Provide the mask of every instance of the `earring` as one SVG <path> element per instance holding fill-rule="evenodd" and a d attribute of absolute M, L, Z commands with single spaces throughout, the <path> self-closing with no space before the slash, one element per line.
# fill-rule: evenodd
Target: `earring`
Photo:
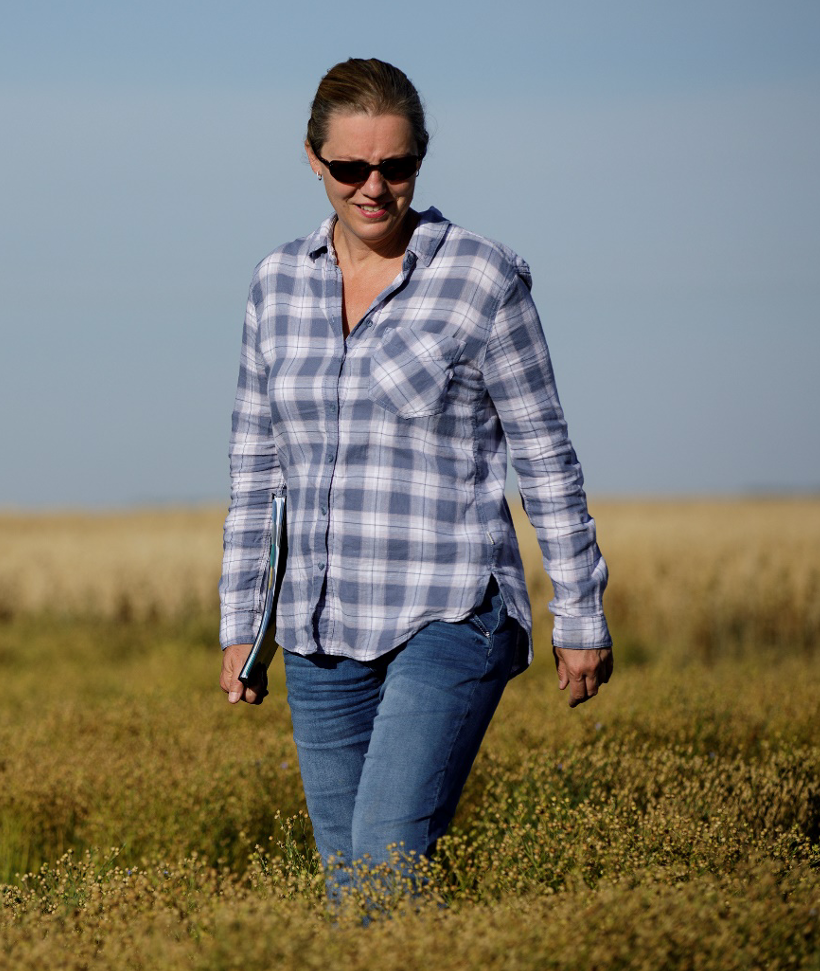
<path fill-rule="evenodd" d="M 318 171 L 315 173 L 318 180 L 318 181 L 322 181 L 324 179 L 323 178 L 322 174 Z"/>

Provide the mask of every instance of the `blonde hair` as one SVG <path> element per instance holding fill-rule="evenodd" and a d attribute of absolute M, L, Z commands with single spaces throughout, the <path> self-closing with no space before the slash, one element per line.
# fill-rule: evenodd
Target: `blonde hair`
<path fill-rule="evenodd" d="M 375 59 L 351 58 L 332 67 L 321 80 L 311 106 L 311 113 L 307 128 L 307 141 L 314 153 L 320 154 L 327 138 L 330 119 L 336 113 L 382 115 L 387 114 L 405 117 L 410 124 L 420 158 L 425 156 L 430 138 L 426 128 L 424 108 L 417 89 L 401 70 L 388 63 Z"/>

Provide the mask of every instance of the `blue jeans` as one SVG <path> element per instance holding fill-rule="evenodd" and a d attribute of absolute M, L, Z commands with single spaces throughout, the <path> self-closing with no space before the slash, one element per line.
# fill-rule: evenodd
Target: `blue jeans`
<path fill-rule="evenodd" d="M 317 847 L 327 871 L 329 893 L 333 899 L 350 880 L 350 863 L 397 864 L 396 849 L 404 861 L 430 854 L 449 825 L 483 737 L 509 678 L 522 630 L 508 615 L 495 580 L 491 580 L 485 600 L 471 617 L 456 623 L 433 621 L 396 650 L 369 663 L 336 656 L 284 654 L 287 689 L 303 784 Z"/>

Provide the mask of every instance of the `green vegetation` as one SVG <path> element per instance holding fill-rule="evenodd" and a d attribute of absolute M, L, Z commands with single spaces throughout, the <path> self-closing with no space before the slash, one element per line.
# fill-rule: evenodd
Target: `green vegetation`
<path fill-rule="evenodd" d="M 229 969 L 503 969 L 820 968 L 820 666 L 817 662 L 820 501 L 727 504 L 609 504 L 596 511 L 613 576 L 611 613 L 618 643 L 615 678 L 593 702 L 571 712 L 557 689 L 548 646 L 547 585 L 537 577 L 537 550 L 523 540 L 538 617 L 538 657 L 533 669 L 510 684 L 471 777 L 454 825 L 429 870 L 428 889 L 419 901 L 396 895 L 388 918 L 362 929 L 356 901 L 338 920 L 328 917 L 301 790 L 278 656 L 273 663 L 273 692 L 262 707 L 229 707 L 217 686 L 216 614 L 206 592 L 183 603 L 126 562 L 127 590 L 91 557 L 80 580 L 65 579 L 66 599 L 39 600 L 24 557 L 14 575 L 22 599 L 8 602 L 0 626 L 4 693 L 0 714 L 0 966 L 12 969 Z M 126 557 L 131 529 L 148 564 L 153 528 L 159 550 L 170 530 L 161 513 L 138 523 L 126 516 L 96 525 Z M 204 533 L 191 549 L 219 549 L 217 514 L 190 515 L 184 528 Z M 213 563 L 198 567 L 193 554 L 184 568 L 189 590 L 207 591 Z M 40 550 L 40 573 L 60 575 L 61 566 Z M 79 605 L 96 578 L 103 595 Z M 53 537 L 62 522 L 52 518 L 39 526 Z M 29 520 L 26 543 L 37 544 L 37 522 Z"/>

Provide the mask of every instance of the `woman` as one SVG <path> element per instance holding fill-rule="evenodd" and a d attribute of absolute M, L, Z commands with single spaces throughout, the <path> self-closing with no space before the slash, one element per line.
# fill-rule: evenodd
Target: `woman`
<path fill-rule="evenodd" d="M 420 214 L 410 207 L 428 140 L 419 94 L 401 71 L 381 61 L 352 59 L 329 70 L 316 93 L 307 132 L 306 155 L 335 212 L 314 234 L 278 248 L 257 267 L 250 288 L 231 441 L 232 499 L 225 527 L 221 640 L 224 649 L 221 685 L 232 701 L 261 702 L 264 687 L 245 687 L 237 680 L 260 617 L 273 494 L 287 495 L 288 561 L 277 609 L 276 638 L 284 649 L 286 684 L 309 813 L 333 894 L 349 879 L 349 863 L 398 865 L 430 853 L 450 822 L 476 753 L 507 681 L 531 661 L 531 616 L 519 553 L 504 493 L 507 443 L 555 591 L 555 654 L 560 688 L 569 686 L 571 707 L 591 698 L 612 673 L 611 642 L 601 604 L 607 576 L 585 500 L 580 467 L 567 437 L 544 336 L 531 298 L 529 268 L 513 251 L 453 225 L 434 208 Z"/>

